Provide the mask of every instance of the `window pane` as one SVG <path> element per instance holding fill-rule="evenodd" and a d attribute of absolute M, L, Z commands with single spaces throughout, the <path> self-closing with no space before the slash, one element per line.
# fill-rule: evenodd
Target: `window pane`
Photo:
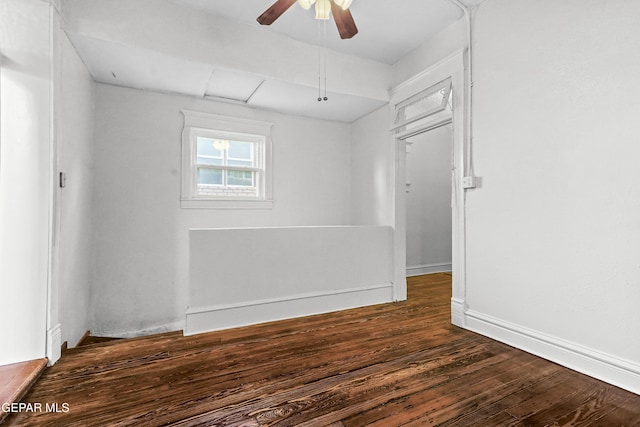
<path fill-rule="evenodd" d="M 394 122 L 394 129 L 400 132 L 404 131 L 406 126 L 414 122 L 439 113 L 450 107 L 451 83 L 449 78 L 411 97 L 396 106 L 396 116 Z"/>
<path fill-rule="evenodd" d="M 254 143 L 249 142 L 235 141 L 229 141 L 228 158 L 238 160 L 252 161 L 254 156 L 253 155 Z"/>
<path fill-rule="evenodd" d="M 202 168 L 198 168 L 197 173 L 197 182 L 198 186 L 205 185 L 223 185 L 223 171 L 221 170 L 210 169 Z"/>
<path fill-rule="evenodd" d="M 403 115 L 405 120 L 414 118 L 421 115 L 439 111 L 446 106 L 445 104 L 446 100 L 445 96 L 448 96 L 448 90 L 442 89 L 438 91 L 419 98 L 404 107 Z"/>
<path fill-rule="evenodd" d="M 254 185 L 254 172 L 250 171 L 228 170 L 227 173 L 227 185 L 253 187 Z"/>
<path fill-rule="evenodd" d="M 223 165 L 223 151 L 216 148 L 216 142 L 218 141 L 212 138 L 197 137 L 197 145 L 196 160 L 197 164 L 210 165 Z"/>

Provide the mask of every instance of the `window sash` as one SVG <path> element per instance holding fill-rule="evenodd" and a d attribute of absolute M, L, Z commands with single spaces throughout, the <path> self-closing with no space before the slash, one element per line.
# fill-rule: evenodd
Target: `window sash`
<path fill-rule="evenodd" d="M 256 165 L 260 159 L 259 155 L 260 146 L 260 142 L 252 141 L 239 140 L 239 138 L 230 139 L 215 137 L 210 135 L 204 136 L 198 133 L 193 136 L 195 137 L 196 164 L 200 165 L 213 164 L 217 163 L 203 163 L 199 162 L 199 159 L 210 159 L 217 162 L 223 166 L 239 166 L 231 163 L 236 163 L 241 162 Z M 215 145 L 215 141 L 226 140 L 230 145 L 227 149 L 213 148 L 221 154 L 219 155 L 208 153 L 199 153 L 202 140 L 212 140 L 211 144 Z M 234 143 L 245 144 L 250 146 L 249 155 L 248 157 L 234 157 L 231 152 Z M 246 138 L 250 140 L 254 138 Z"/>

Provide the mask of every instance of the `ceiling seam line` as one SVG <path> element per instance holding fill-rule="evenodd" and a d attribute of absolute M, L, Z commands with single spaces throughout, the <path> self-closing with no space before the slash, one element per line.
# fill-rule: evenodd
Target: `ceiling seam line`
<path fill-rule="evenodd" d="M 267 80 L 262 80 L 260 83 L 249 96 L 245 101 L 245 103 L 249 104 L 251 100 L 260 88 L 265 82 Z"/>

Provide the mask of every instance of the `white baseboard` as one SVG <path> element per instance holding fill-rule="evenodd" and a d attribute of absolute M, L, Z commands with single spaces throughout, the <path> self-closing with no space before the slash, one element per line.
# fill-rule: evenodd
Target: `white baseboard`
<path fill-rule="evenodd" d="M 452 272 L 452 263 L 439 263 L 437 264 L 430 264 L 415 266 L 407 266 L 406 271 L 406 276 L 410 277 L 428 274 L 438 273 L 445 272 Z"/>
<path fill-rule="evenodd" d="M 463 328 L 465 328 L 464 300 L 460 299 L 452 298 L 451 301 L 451 323 L 456 326 Z"/>
<path fill-rule="evenodd" d="M 393 284 L 384 284 L 364 287 L 344 289 L 332 291 L 294 295 L 287 297 L 256 301 L 249 301 L 236 304 L 204 307 L 193 307 L 188 309 L 186 313 L 186 323 L 184 334 L 189 335 L 250 325 L 342 310 L 389 302 L 393 302 Z"/>
<path fill-rule="evenodd" d="M 61 355 L 62 337 L 61 324 L 58 324 L 47 330 L 46 349 L 46 356 L 48 360 L 48 366 L 52 366 L 54 364 L 60 359 Z"/>
<path fill-rule="evenodd" d="M 636 363 L 607 354 L 533 330 L 492 317 L 469 309 L 465 314 L 465 324 L 467 329 L 473 331 L 554 362 L 597 379 L 604 381 L 637 394 L 640 394 L 640 365 Z"/>
<path fill-rule="evenodd" d="M 107 331 L 96 329 L 92 330 L 92 335 L 101 337 L 120 338 L 133 338 L 156 334 L 176 331 L 180 331 L 184 329 L 184 321 L 176 321 L 174 322 L 151 326 L 141 329 L 129 331 Z"/>

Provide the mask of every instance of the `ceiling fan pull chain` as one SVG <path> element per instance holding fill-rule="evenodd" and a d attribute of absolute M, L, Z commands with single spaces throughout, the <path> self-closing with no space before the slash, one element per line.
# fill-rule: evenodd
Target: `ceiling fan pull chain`
<path fill-rule="evenodd" d="M 317 101 L 320 102 L 322 101 L 321 90 L 321 79 L 322 57 L 322 48 L 318 46 L 318 96 Z M 320 23 L 318 20 L 317 33 L 317 39 L 321 38 L 320 37 Z"/>
<path fill-rule="evenodd" d="M 327 93 L 327 58 L 326 37 L 326 20 L 324 20 L 323 23 L 323 44 L 324 66 L 324 96 L 323 100 L 326 101 L 328 100 Z"/>
<path fill-rule="evenodd" d="M 317 99 L 319 102 L 322 101 L 321 92 L 321 57 L 320 50 L 319 48 L 318 63 L 318 99 Z"/>

